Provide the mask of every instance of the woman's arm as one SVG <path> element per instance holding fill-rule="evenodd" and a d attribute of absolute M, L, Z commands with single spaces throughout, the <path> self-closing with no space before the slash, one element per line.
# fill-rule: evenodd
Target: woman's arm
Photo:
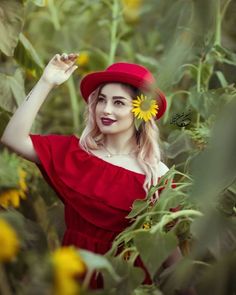
<path fill-rule="evenodd" d="M 49 93 L 55 86 L 60 84 L 67 80 L 77 67 L 74 63 L 77 57 L 77 54 L 72 54 L 67 57 L 67 55 L 62 55 L 56 54 L 50 61 L 46 67 L 42 76 L 38 82 L 19 107 L 13 115 L 5 129 L 3 134 L 1 138 L 1 142 L 15 152 L 19 154 L 25 158 L 32 161 L 39 163 L 39 160 L 35 152 L 29 135 L 32 125 L 39 110 L 41 106 L 47 97 Z"/>

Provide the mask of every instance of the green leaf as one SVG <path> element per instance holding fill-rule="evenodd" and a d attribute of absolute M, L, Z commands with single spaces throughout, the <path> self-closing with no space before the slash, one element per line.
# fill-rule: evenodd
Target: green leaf
<path fill-rule="evenodd" d="M 27 39 L 23 33 L 21 33 L 19 39 L 22 44 L 24 47 L 28 52 L 31 56 L 35 63 L 42 68 L 44 67 L 44 65 L 42 61 L 37 52 L 29 40 L 30 39 Z"/>
<path fill-rule="evenodd" d="M 206 121 L 213 112 L 214 114 L 214 108 L 215 106 L 220 104 L 224 100 L 216 101 L 216 100 L 212 92 L 210 91 L 198 92 L 196 88 L 197 87 L 192 87 L 190 91 L 189 99 L 190 103 L 199 114 L 200 114 Z"/>
<path fill-rule="evenodd" d="M 135 117 L 134 122 L 135 127 L 138 132 L 139 128 L 143 121 L 142 119 L 137 119 L 139 118 Z"/>
<path fill-rule="evenodd" d="M 16 105 L 19 106 L 19 105 L 23 100 L 25 98 L 24 81 L 21 70 L 17 69 L 14 74 L 14 76 L 10 76 L 3 74 L 0 73 L 0 107 L 10 112 L 13 111 L 13 110 Z"/>
<path fill-rule="evenodd" d="M 24 86 L 24 79 L 22 73 L 20 69 L 17 69 L 13 77 L 8 77 L 9 81 L 9 84 L 13 95 L 16 101 L 17 105 L 18 106 L 19 106 L 26 96 Z"/>
<path fill-rule="evenodd" d="M 13 109 L 15 105 L 9 81 L 8 76 L 1 73 L 0 74 L 0 107 L 9 112 L 13 111 Z"/>
<path fill-rule="evenodd" d="M 140 286 L 145 277 L 144 270 L 140 267 L 135 267 L 129 262 L 124 261 L 122 258 L 118 257 L 109 257 L 109 259 L 113 267 L 116 271 L 120 277 L 120 281 L 119 282 L 115 282 L 104 273 L 104 281 L 105 289 L 110 290 L 113 288 L 117 291 L 116 292 L 115 294 L 120 295 L 128 295 L 132 294 L 132 291 L 139 286 Z"/>
<path fill-rule="evenodd" d="M 166 233 L 164 232 L 157 232 L 153 234 L 149 232 L 141 232 L 136 235 L 134 239 L 134 242 L 140 254 L 141 258 L 143 262 L 150 274 L 153 279 L 155 274 L 162 264 L 168 257 L 178 245 L 178 241 L 176 237 L 173 232 L 170 231 Z"/>
<path fill-rule="evenodd" d="M 85 262 L 87 266 L 90 270 L 106 270 L 112 276 L 115 281 L 119 280 L 119 277 L 109 261 L 105 256 L 97 254 L 94 253 L 89 251 L 80 249 L 79 252 L 81 256 Z"/>
<path fill-rule="evenodd" d="M 146 209 L 148 207 L 148 203 L 144 200 L 143 200 L 138 199 L 134 201 L 132 205 L 132 209 L 130 213 L 125 217 L 127 218 L 132 218 L 136 216 Z"/>
<path fill-rule="evenodd" d="M 20 37 L 19 42 L 16 48 L 14 53 L 14 57 L 19 64 L 25 69 L 30 72 L 31 76 L 37 77 L 41 76 L 43 69 L 44 65 L 41 59 L 37 53 L 33 46 L 27 38 L 22 34 L 20 34 Z"/>
<path fill-rule="evenodd" d="M 193 149 L 193 145 L 186 133 L 181 130 L 176 130 L 171 133 L 176 136 L 171 136 L 168 146 L 166 149 L 166 156 L 169 158 L 173 159 L 175 158 L 182 153 L 191 151 Z"/>
<path fill-rule="evenodd" d="M 147 198 L 148 200 L 157 190 L 157 186 L 153 186 L 149 189 L 148 193 Z"/>
<path fill-rule="evenodd" d="M 13 56 L 14 50 L 18 42 L 19 35 L 21 31 L 23 26 L 24 14 L 24 8 L 23 4 L 19 1 L 15 0 L 2 0 L 0 3 L 0 37 L 1 35 L 0 49 L 5 55 L 9 56 Z"/>
<path fill-rule="evenodd" d="M 172 208 L 175 208 L 181 204 L 186 198 L 181 191 L 179 191 L 176 189 L 174 189 L 174 190 L 170 188 L 170 189 L 165 188 L 161 193 L 159 200 L 155 204 L 153 210 L 158 212 L 163 211 L 168 211 Z"/>

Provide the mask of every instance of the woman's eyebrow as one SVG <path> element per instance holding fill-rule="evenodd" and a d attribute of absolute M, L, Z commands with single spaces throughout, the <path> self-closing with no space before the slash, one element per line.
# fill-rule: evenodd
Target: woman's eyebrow
<path fill-rule="evenodd" d="M 113 99 L 124 99 L 129 100 L 127 98 L 120 96 L 113 96 Z M 102 96 L 106 98 L 106 95 L 101 93 L 100 92 L 99 96 Z"/>

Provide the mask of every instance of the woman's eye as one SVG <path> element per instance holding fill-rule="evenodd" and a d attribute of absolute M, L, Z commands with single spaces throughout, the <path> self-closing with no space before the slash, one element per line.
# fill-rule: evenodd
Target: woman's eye
<path fill-rule="evenodd" d="M 123 105 L 125 104 L 121 101 L 115 101 L 115 104 L 118 105 Z"/>
<path fill-rule="evenodd" d="M 99 102 L 104 101 L 104 98 L 102 97 L 98 97 L 97 101 Z"/>

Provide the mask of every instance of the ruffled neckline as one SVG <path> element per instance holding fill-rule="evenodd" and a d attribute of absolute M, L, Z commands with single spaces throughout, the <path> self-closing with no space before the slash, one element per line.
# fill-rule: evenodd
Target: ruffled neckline
<path fill-rule="evenodd" d="M 103 164 L 103 165 L 107 165 L 108 167 L 115 168 L 122 171 L 136 175 L 139 177 L 143 178 L 147 176 L 146 175 L 142 173 L 137 172 L 126 168 L 122 166 L 119 166 L 104 160 L 91 152 L 92 153 L 89 153 L 83 149 L 81 147 L 79 143 L 79 138 L 77 136 L 73 135 L 75 138 L 77 142 L 78 146 L 78 148 L 88 156 L 91 156 L 94 160 L 99 162 Z"/>

